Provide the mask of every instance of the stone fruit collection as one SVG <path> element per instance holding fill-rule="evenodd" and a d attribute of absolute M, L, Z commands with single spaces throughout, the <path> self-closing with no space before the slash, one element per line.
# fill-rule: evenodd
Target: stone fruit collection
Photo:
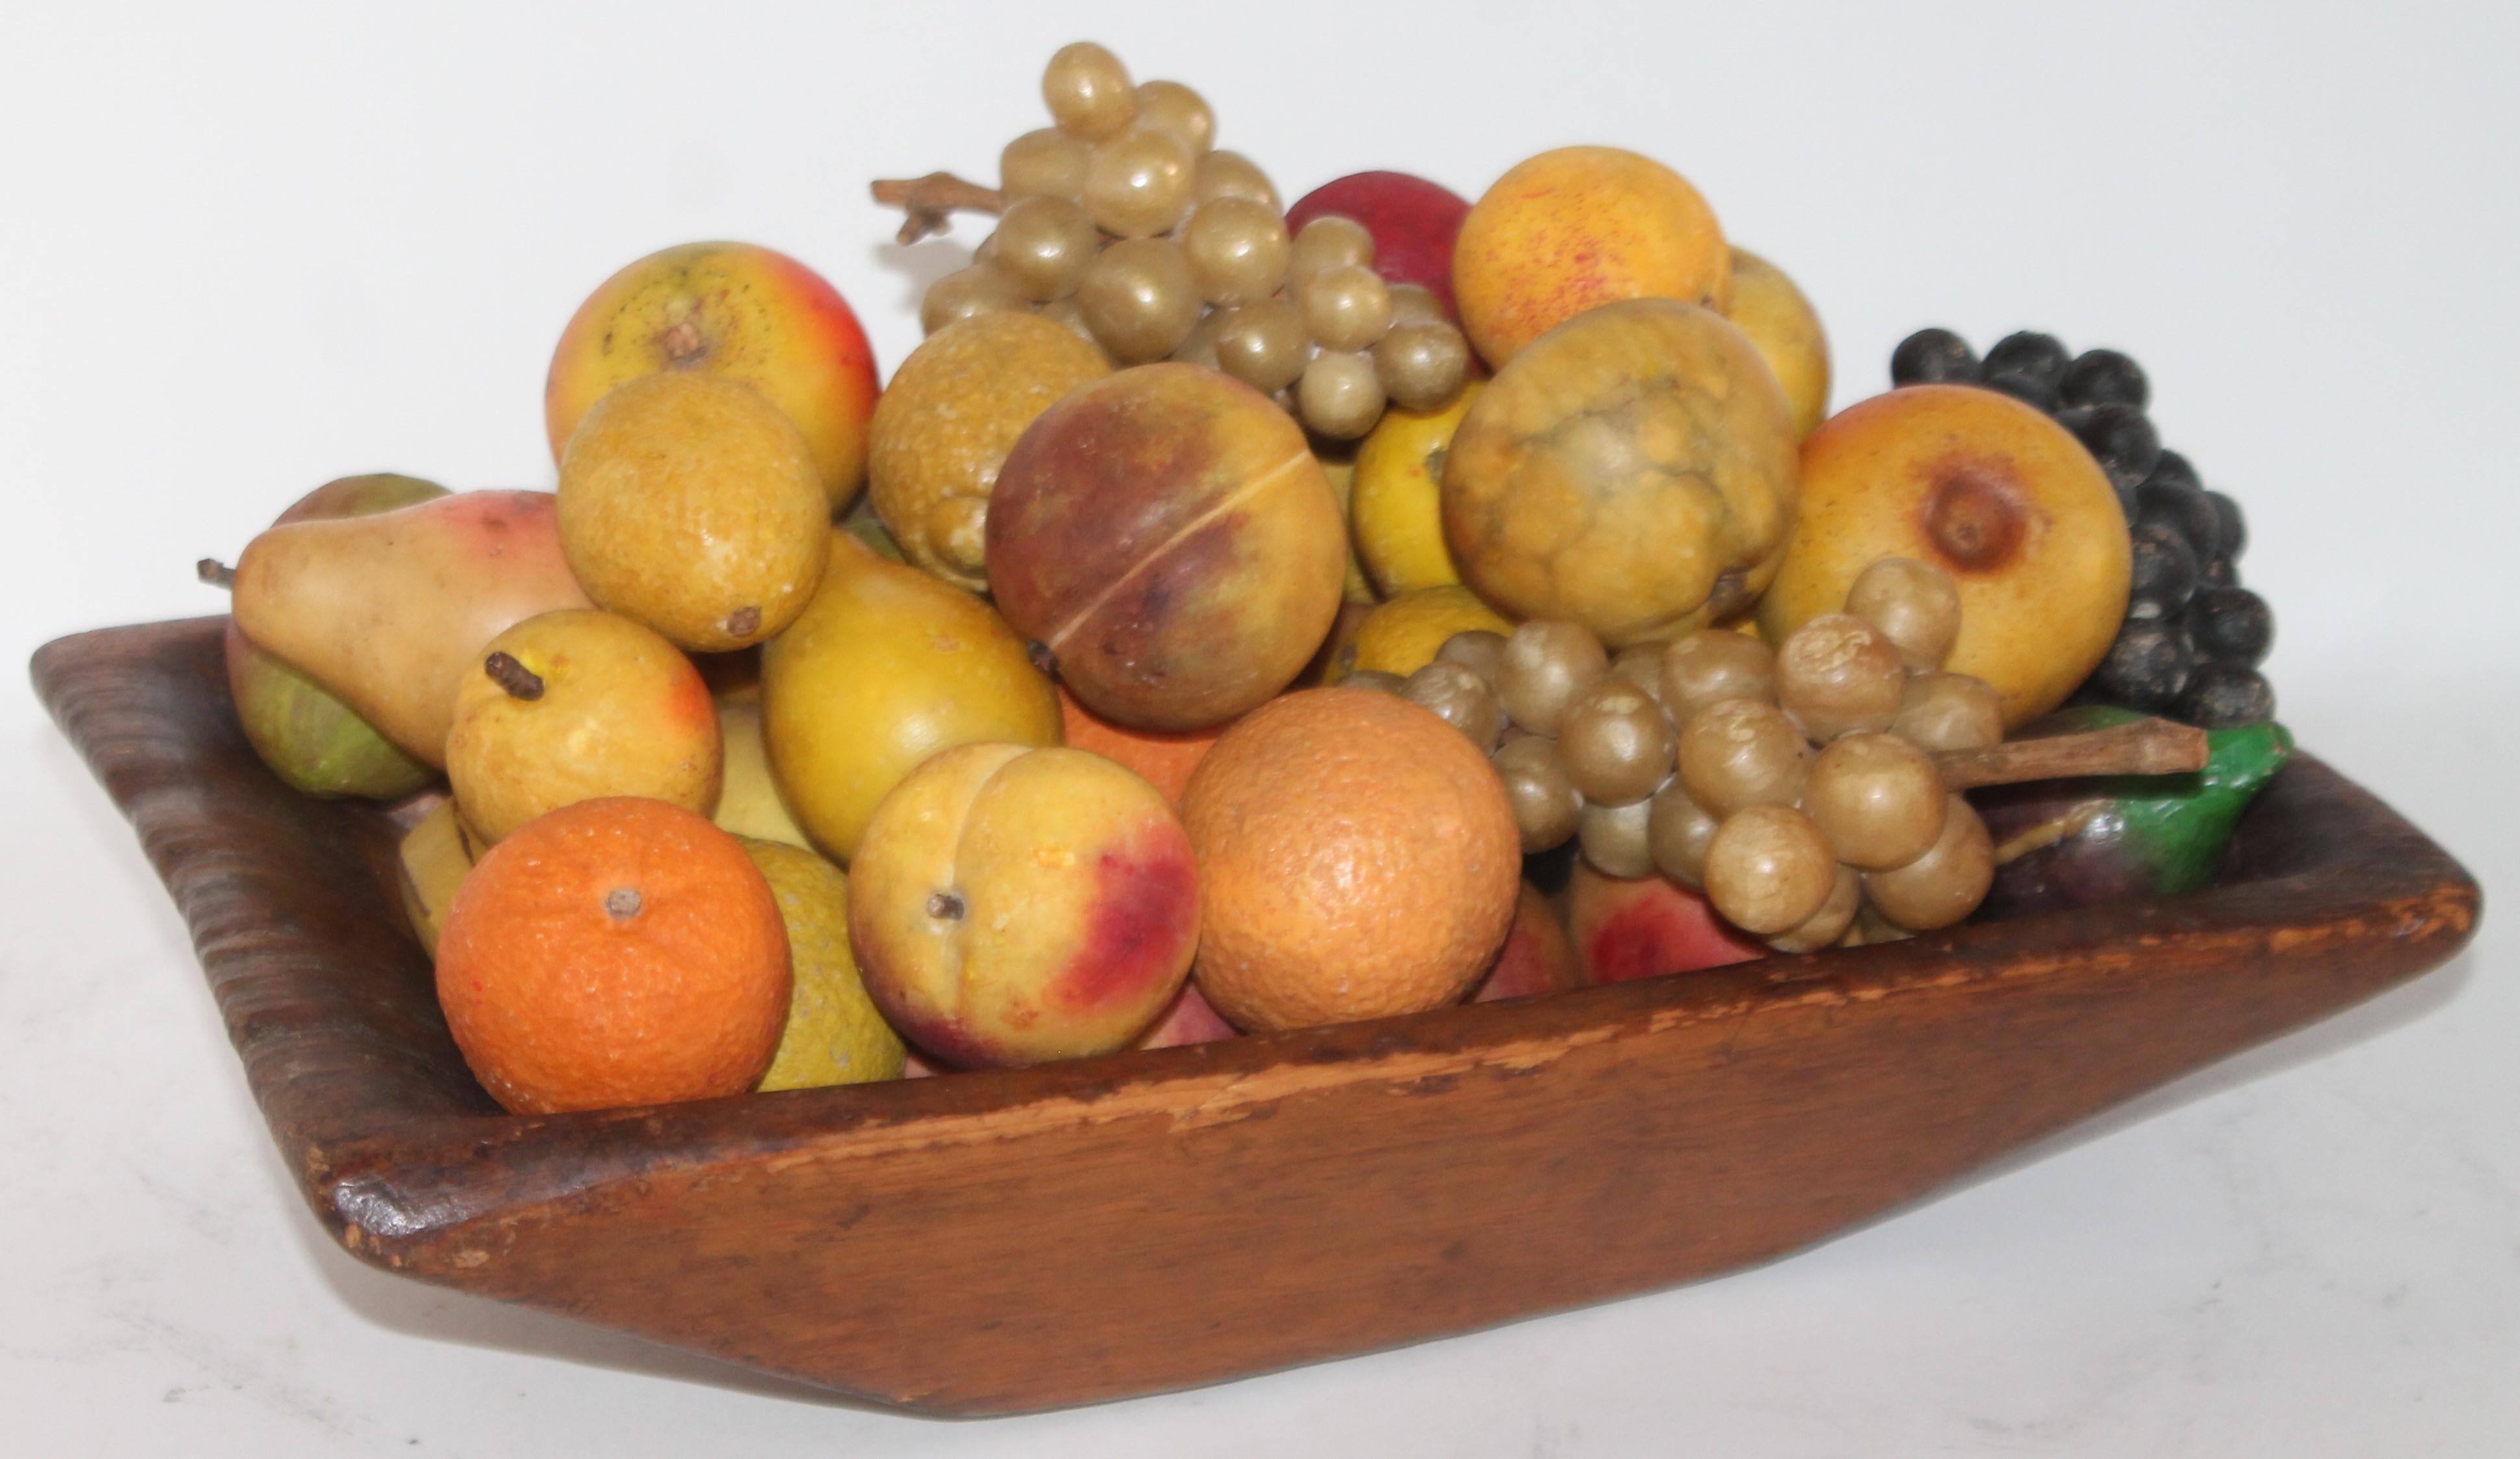
<path fill-rule="evenodd" d="M 995 228 L 921 303 L 926 337 L 884 385 L 851 306 L 802 262 L 750 244 L 694 243 L 642 257 L 594 290 L 559 336 L 544 399 L 557 489 L 451 491 L 406 475 L 355 476 L 318 487 L 205 577 L 230 591 L 229 686 L 252 748 L 296 792 L 386 802 L 402 827 L 403 897 L 456 1042 L 489 1095 L 518 1113 L 618 1107 L 1037 1063 L 1339 1023 L 1934 935 L 1971 919 L 2192 891 L 2290 746 L 2261 673 L 2272 620 L 2236 579 L 2240 511 L 2157 441 L 2134 361 L 2023 333 L 1987 351 L 1931 329 L 1898 346 L 1891 389 L 1830 414 L 1828 348 L 1814 307 L 1784 271 L 1732 245 L 1708 200 L 1663 162 L 1615 147 L 1564 147 L 1520 161 L 1474 201 L 1399 171 L 1355 172 L 1285 205 L 1199 94 L 1080 42 L 1052 58 L 1041 86 L 1052 123 L 1007 144 L 993 188 L 941 173 L 875 184 L 912 242 L 982 213 Z"/>

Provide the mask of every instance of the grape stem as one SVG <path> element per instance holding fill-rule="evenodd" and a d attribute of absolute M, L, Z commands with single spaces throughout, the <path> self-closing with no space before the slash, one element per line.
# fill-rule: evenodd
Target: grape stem
<path fill-rule="evenodd" d="M 2164 775 L 2195 772 L 2205 767 L 2210 750 L 2205 730 L 2157 718 L 2148 718 L 2095 731 L 2005 742 L 1992 747 L 1937 752 L 1931 756 L 1948 790 L 2044 780 L 2115 775 Z"/>
<path fill-rule="evenodd" d="M 905 209 L 905 220 L 896 237 L 904 245 L 915 244 L 925 237 L 950 231 L 950 213 L 959 210 L 995 214 L 1003 211 L 1007 202 L 1002 192 L 980 186 L 941 170 L 914 179 L 875 180 L 870 189 L 877 203 Z"/>

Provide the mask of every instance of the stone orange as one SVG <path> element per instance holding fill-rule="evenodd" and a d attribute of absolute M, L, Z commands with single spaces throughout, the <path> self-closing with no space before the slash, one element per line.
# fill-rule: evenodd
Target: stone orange
<path fill-rule="evenodd" d="M 1330 687 L 1274 699 L 1228 729 L 1192 775 L 1182 814 L 1199 867 L 1203 930 L 1193 977 L 1205 996 L 1227 1019 L 1248 1029 L 1279 1029 L 1413 1013 L 1459 1001 L 1495 962 L 1515 915 L 1521 865 L 1519 835 L 1500 780 L 1470 741 L 1429 711 L 1391 694 Z"/>

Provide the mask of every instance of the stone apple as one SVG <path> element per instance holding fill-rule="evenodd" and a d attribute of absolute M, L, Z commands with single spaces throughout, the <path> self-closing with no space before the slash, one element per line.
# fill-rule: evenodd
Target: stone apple
<path fill-rule="evenodd" d="M 1286 209 L 1286 225 L 1291 235 L 1317 216 L 1343 215 L 1362 225 L 1374 238 L 1374 270 L 1389 283 L 1418 285 L 1431 291 L 1449 317 L 1459 322 L 1453 289 L 1453 261 L 1456 239 L 1471 207 L 1468 201 L 1437 183 L 1402 171 L 1371 170 L 1342 176 L 1312 191 Z"/>
<path fill-rule="evenodd" d="M 834 515 L 849 507 L 865 479 L 869 427 L 878 394 L 876 368 L 865 332 L 848 304 L 827 281 L 798 261 L 767 248 L 738 243 L 698 243 L 667 249 L 630 264 L 606 281 L 578 307 L 555 349 L 545 388 L 545 419 L 551 451 L 558 462 L 579 420 L 605 393 L 625 381 L 666 370 L 701 371 L 748 384 L 776 404 L 804 435 Z"/>

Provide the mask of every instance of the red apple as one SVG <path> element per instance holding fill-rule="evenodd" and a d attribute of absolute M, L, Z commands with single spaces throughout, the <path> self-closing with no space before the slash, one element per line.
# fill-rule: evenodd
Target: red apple
<path fill-rule="evenodd" d="M 1363 225 L 1375 240 L 1375 269 L 1388 283 L 1420 285 L 1433 293 L 1451 318 L 1459 322 L 1451 281 L 1455 241 L 1471 204 L 1439 184 L 1403 172 L 1377 170 L 1350 174 L 1317 188 L 1286 209 L 1286 224 L 1291 233 L 1321 214 L 1344 215 Z"/>
<path fill-rule="evenodd" d="M 1592 983 L 1608 983 L 1725 966 L 1769 956 L 1770 948 L 1722 920 L 1702 894 L 1661 876 L 1633 880 L 1606 877 L 1578 860 L 1570 886 L 1568 923 L 1577 957 Z"/>

